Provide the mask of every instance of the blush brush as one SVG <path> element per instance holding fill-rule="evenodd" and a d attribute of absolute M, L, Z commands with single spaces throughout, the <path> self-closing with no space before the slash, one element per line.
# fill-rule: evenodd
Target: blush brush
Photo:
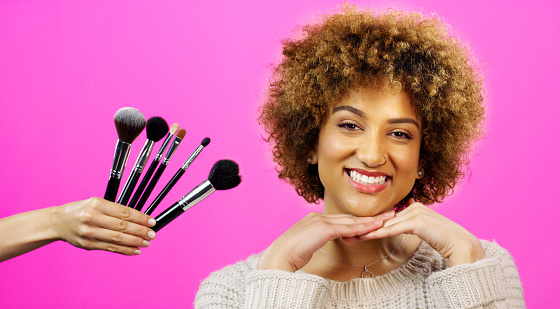
<path fill-rule="evenodd" d="M 165 136 L 169 132 L 169 127 L 166 121 L 160 117 L 156 116 L 148 119 L 146 126 L 147 139 L 138 157 L 131 173 L 118 200 L 119 204 L 123 205 L 127 204 L 138 181 L 144 167 L 153 149 L 154 144 Z"/>
<path fill-rule="evenodd" d="M 214 164 L 209 174 L 208 179 L 204 181 L 192 190 L 178 201 L 155 218 L 157 224 L 152 229 L 157 232 L 158 231 L 170 222 L 217 190 L 227 190 L 235 187 L 241 183 L 241 177 L 239 174 L 239 167 L 236 162 L 229 160 L 220 160 Z"/>
<path fill-rule="evenodd" d="M 141 196 L 149 182 L 159 163 L 167 147 L 172 140 L 174 135 L 178 132 L 180 128 L 178 123 L 172 124 L 168 133 L 165 138 L 163 143 L 151 164 L 145 174 L 137 189 L 129 203 L 128 206 L 134 208 Z"/>
<path fill-rule="evenodd" d="M 191 155 L 183 165 L 176 173 L 156 198 L 151 204 L 145 212 L 146 214 L 150 215 L 161 202 L 185 172 L 200 153 L 210 142 L 210 138 L 206 137 L 202 141 L 200 145 L 197 148 Z"/>
<path fill-rule="evenodd" d="M 146 119 L 140 111 L 131 107 L 126 107 L 118 110 L 114 117 L 114 121 L 118 136 L 118 140 L 116 145 L 111 174 L 106 190 L 104 198 L 107 200 L 114 202 L 116 198 L 117 193 L 125 166 L 130 152 L 131 143 L 135 140 L 142 131 L 146 125 Z"/>
<path fill-rule="evenodd" d="M 173 143 L 170 147 L 166 155 L 160 164 L 157 170 L 153 176 L 138 202 L 135 207 L 136 210 L 140 211 L 146 202 L 157 183 L 163 172 L 167 166 L 171 158 L 177 149 L 184 137 L 185 137 L 186 133 L 185 129 L 181 129 L 177 134 Z"/>

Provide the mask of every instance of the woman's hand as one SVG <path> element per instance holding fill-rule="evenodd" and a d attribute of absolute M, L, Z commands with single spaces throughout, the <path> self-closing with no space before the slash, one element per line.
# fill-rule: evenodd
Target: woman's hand
<path fill-rule="evenodd" d="M 135 255 L 140 253 L 139 247 L 148 247 L 155 234 L 149 227 L 155 225 L 155 220 L 149 216 L 131 208 L 99 198 L 94 197 L 89 199 L 70 203 L 57 207 L 54 216 L 55 224 L 54 228 L 57 238 L 68 242 L 77 247 L 89 250 L 105 250 L 127 255 Z"/>
<path fill-rule="evenodd" d="M 390 211 L 373 217 L 357 217 L 350 215 L 341 214 L 337 215 L 326 215 L 318 213 L 311 213 L 294 225 L 272 243 L 264 252 L 258 264 L 257 269 L 261 270 L 272 269 L 294 272 L 305 266 L 310 260 L 314 252 L 321 248 L 329 241 L 342 237 L 344 241 L 352 242 L 360 240 L 359 236 L 369 233 L 383 226 L 383 222 L 394 216 L 394 212 Z"/>
<path fill-rule="evenodd" d="M 416 235 L 427 243 L 441 254 L 444 258 L 448 258 L 450 266 L 468 263 L 472 263 L 486 257 L 481 245 L 478 239 L 463 227 L 421 204 L 411 199 L 408 202 L 408 207 L 404 210 L 396 214 L 394 218 L 387 220 L 382 228 L 367 234 L 359 236 L 361 240 L 365 240 L 389 237 L 395 236 L 403 233 Z"/>

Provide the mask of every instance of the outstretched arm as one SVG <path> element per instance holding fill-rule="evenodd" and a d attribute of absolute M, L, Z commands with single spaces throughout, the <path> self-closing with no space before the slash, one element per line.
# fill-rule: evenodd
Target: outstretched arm
<path fill-rule="evenodd" d="M 17 256 L 33 250 L 57 240 L 63 240 L 77 247 L 89 250 L 105 250 L 127 255 L 135 255 L 141 253 L 139 248 L 149 246 L 151 240 L 155 237 L 155 233 L 149 228 L 155 224 L 155 220 L 149 216 L 130 208 L 96 197 L 86 200 L 78 201 L 55 207 L 51 207 L 23 213 L 0 219 L 0 234 L 2 238 L 0 242 L 0 262 Z"/>

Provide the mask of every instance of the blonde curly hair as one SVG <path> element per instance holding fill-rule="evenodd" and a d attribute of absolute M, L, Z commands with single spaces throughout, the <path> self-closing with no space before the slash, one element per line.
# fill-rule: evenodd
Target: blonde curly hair
<path fill-rule="evenodd" d="M 383 90 L 396 91 L 405 90 L 410 96 L 413 104 L 422 121 L 423 137 L 420 153 L 424 177 L 416 181 L 410 195 L 425 204 L 440 202 L 453 191 L 454 187 L 463 176 L 468 160 L 468 155 L 474 142 L 481 137 L 484 114 L 482 78 L 466 44 L 449 35 L 447 30 L 448 26 L 437 17 L 391 10 L 380 13 L 345 5 L 332 15 L 325 15 L 320 22 L 302 26 L 295 37 L 283 41 L 283 57 L 280 63 L 274 68 L 266 99 L 260 110 L 259 122 L 263 125 L 268 135 L 266 140 L 274 143 L 273 152 L 274 160 L 278 165 L 279 177 L 294 185 L 297 193 L 310 202 L 316 203 L 323 198 L 324 188 L 320 181 L 316 165 L 309 165 L 306 159 L 317 143 L 322 121 L 332 106 L 351 90 L 374 84 Z"/>

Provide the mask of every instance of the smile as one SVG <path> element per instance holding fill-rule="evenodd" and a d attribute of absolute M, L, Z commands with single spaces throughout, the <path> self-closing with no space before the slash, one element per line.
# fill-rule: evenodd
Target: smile
<path fill-rule="evenodd" d="M 350 170 L 352 171 L 349 171 L 349 175 L 352 179 L 353 181 L 366 185 L 380 185 L 386 183 L 388 176 L 376 176 L 378 177 L 364 175 L 354 170 Z"/>

